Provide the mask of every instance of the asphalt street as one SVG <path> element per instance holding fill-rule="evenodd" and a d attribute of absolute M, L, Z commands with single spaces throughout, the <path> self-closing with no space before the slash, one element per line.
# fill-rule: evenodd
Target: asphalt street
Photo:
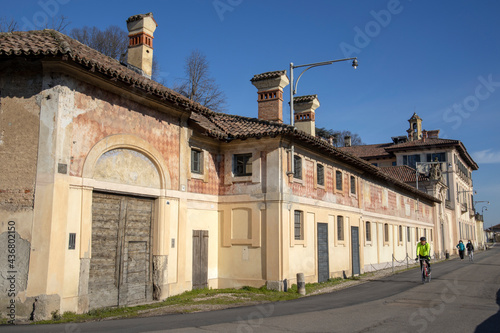
<path fill-rule="evenodd" d="M 494 247 L 487 251 L 476 254 L 474 264 L 464 260 L 454 259 L 432 265 L 432 282 L 422 285 L 419 270 L 414 269 L 331 293 L 289 301 L 200 313 L 82 323 L 78 324 L 2 326 L 0 332 L 69 332 L 73 333 L 88 332 L 196 332 L 454 332 L 500 332 L 500 247 Z"/>

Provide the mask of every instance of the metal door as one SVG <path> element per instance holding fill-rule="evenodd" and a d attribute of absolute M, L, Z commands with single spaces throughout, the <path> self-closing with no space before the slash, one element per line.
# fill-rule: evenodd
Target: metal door
<path fill-rule="evenodd" d="M 359 244 L 359 234 L 358 227 L 351 227 L 351 236 L 352 258 L 352 275 L 359 275 L 360 273 L 360 265 Z"/>
<path fill-rule="evenodd" d="M 116 195 L 98 193 L 94 193 L 92 207 L 92 231 L 91 256 L 89 274 L 89 308 L 96 308 L 114 306 L 119 306 L 140 303 L 152 300 L 151 253 L 151 224 L 153 208 L 153 200 Z"/>
<path fill-rule="evenodd" d="M 329 280 L 329 264 L 328 241 L 328 223 L 317 223 L 317 237 L 318 259 L 318 282 L 323 282 Z"/>
<path fill-rule="evenodd" d="M 208 287 L 208 230 L 193 230 L 193 268 L 192 273 L 193 289 L 202 289 Z"/>

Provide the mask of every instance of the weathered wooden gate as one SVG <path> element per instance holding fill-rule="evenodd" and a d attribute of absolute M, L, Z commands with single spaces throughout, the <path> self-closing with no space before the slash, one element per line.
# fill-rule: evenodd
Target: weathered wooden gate
<path fill-rule="evenodd" d="M 151 225 L 154 201 L 150 199 L 139 198 L 117 195 L 98 193 L 94 192 L 92 207 L 92 248 L 89 273 L 89 308 L 97 308 L 111 306 L 120 306 L 145 302 L 152 300 L 152 280 Z"/>
<path fill-rule="evenodd" d="M 329 249 L 328 242 L 328 223 L 317 223 L 317 238 L 318 260 L 318 282 L 323 282 L 329 280 L 329 258 L 328 247 Z"/>
<path fill-rule="evenodd" d="M 208 287 L 208 230 L 193 230 L 193 266 L 192 273 L 193 289 L 200 289 Z"/>

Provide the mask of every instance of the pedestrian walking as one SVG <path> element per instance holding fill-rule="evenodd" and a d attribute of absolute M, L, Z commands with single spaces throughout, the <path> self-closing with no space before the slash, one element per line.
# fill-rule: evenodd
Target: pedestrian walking
<path fill-rule="evenodd" d="M 468 240 L 468 244 L 467 242 L 466 246 L 469 258 L 469 261 L 473 261 L 473 257 L 474 247 L 471 241 L 472 240 Z"/>
<path fill-rule="evenodd" d="M 460 240 L 456 247 L 458 248 L 460 257 L 462 261 L 464 258 L 465 246 L 462 241 L 463 240 Z"/>

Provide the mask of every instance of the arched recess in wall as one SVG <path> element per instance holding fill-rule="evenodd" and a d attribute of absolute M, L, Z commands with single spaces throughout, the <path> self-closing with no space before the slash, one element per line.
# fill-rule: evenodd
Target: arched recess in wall
<path fill-rule="evenodd" d="M 171 178 L 166 163 L 158 150 L 146 141 L 136 136 L 124 134 L 118 134 L 106 137 L 97 143 L 90 151 L 85 160 L 82 177 L 103 180 L 108 180 L 114 182 L 163 189 L 171 189 Z M 127 166 L 127 168 L 120 169 L 115 167 L 118 161 Z M 113 172 L 106 173 L 106 169 Z"/>

